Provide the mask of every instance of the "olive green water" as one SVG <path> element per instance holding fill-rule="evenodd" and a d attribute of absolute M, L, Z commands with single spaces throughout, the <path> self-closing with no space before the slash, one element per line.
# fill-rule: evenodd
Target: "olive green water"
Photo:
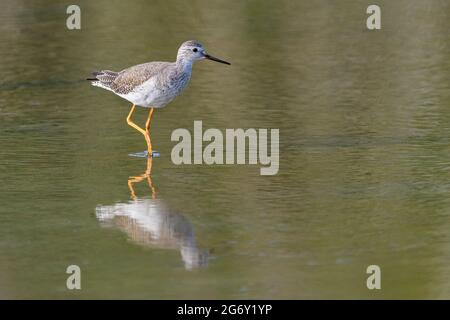
<path fill-rule="evenodd" d="M 382 30 L 369 32 L 365 25 L 367 1 L 114 1 L 78 1 L 82 11 L 81 30 L 68 31 L 65 25 L 67 2 L 18 0 L 0 2 L 0 298 L 124 298 L 450 298 L 450 1 L 377 1 L 382 11 Z M 82 80 L 98 68 L 117 70 L 150 60 L 174 60 L 178 45 L 189 38 L 200 40 L 211 53 L 232 62 L 231 67 L 203 60 L 195 65 L 192 80 L 186 91 L 166 108 L 155 112 L 151 130 L 154 147 L 162 155 L 152 161 L 150 181 L 146 177 L 147 160 L 128 155 L 146 149 L 142 136 L 125 124 L 130 103 Z M 176 127 L 192 130 L 194 120 L 202 120 L 204 128 L 278 128 L 280 132 L 280 169 L 277 176 L 260 176 L 258 166 L 173 165 L 170 154 L 174 144 L 169 137 Z M 366 267 L 379 264 L 382 274 L 381 290 L 369 291 L 366 286 Z M 66 290 L 66 267 L 75 264 L 81 268 L 81 290 Z M 144 123 L 146 111 L 138 109 L 135 120 Z M 132 201 L 128 180 L 137 195 Z"/>

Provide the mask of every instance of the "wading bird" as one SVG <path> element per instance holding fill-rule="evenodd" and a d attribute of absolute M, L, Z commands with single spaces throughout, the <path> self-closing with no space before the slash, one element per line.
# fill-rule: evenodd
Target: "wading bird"
<path fill-rule="evenodd" d="M 126 119 L 127 123 L 144 135 L 148 147 L 147 151 L 150 158 L 153 154 L 153 152 L 149 131 L 153 113 L 155 108 L 161 108 L 165 106 L 181 93 L 188 83 L 191 76 L 193 63 L 198 60 L 207 59 L 230 65 L 230 63 L 214 57 L 206 53 L 204 47 L 196 41 L 191 40 L 183 43 L 180 47 L 177 54 L 177 58 L 175 62 L 150 62 L 130 67 L 119 72 L 105 70 L 93 72 L 93 77 L 86 79 L 92 81 L 92 85 L 97 86 L 110 91 L 132 103 L 132 107 Z M 150 108 L 144 130 L 131 120 L 136 106 Z"/>

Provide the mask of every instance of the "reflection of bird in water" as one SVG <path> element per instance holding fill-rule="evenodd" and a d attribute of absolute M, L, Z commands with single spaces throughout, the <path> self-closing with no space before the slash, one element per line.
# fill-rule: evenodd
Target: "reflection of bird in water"
<path fill-rule="evenodd" d="M 152 158 L 148 158 L 146 173 L 136 177 L 131 177 L 128 181 L 128 185 L 130 189 L 132 200 L 125 203 L 119 203 L 107 206 L 97 206 L 96 211 L 96 216 L 104 225 L 115 226 L 122 230 L 129 236 L 132 241 L 141 245 L 147 245 L 165 249 L 179 249 L 186 269 L 192 269 L 208 265 L 208 252 L 197 247 L 192 225 L 187 218 L 177 213 L 172 212 L 160 199 L 156 199 L 156 191 L 154 187 L 150 176 L 151 170 Z M 152 194 L 152 198 L 137 198 L 135 192 L 133 184 L 147 179 Z"/>

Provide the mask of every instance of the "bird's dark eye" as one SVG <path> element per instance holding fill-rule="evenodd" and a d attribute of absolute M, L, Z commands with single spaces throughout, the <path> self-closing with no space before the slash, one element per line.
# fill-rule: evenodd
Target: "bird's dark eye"
<path fill-rule="evenodd" d="M 195 48 L 194 47 L 193 52 L 197 52 L 198 50 L 199 49 Z"/>

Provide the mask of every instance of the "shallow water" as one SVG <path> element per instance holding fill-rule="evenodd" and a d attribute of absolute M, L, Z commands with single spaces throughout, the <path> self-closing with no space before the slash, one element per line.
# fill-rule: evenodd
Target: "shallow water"
<path fill-rule="evenodd" d="M 66 30 L 66 6 L 55 1 L 16 1 L 0 1 L 0 120 L 0 298 L 450 298 L 450 110 L 450 49 L 449 45 L 450 3 L 446 1 L 377 1 L 382 9 L 382 30 L 370 31 L 365 28 L 366 4 L 350 1 L 248 1 L 231 3 L 220 1 L 153 1 L 78 1 L 82 11 L 82 30 Z M 151 130 L 154 146 L 161 156 L 148 163 L 145 158 L 128 156 L 146 149 L 143 137 L 125 124 L 129 103 L 82 80 L 97 68 L 117 70 L 150 60 L 173 60 L 180 42 L 193 38 L 202 42 L 210 53 L 233 63 L 230 67 L 204 60 L 195 65 L 192 81 L 186 91 L 166 108 L 155 112 Z M 277 176 L 260 176 L 258 166 L 173 165 L 170 154 L 175 143 L 169 139 L 175 128 L 192 129 L 194 120 L 202 120 L 204 128 L 280 128 L 280 169 Z M 375 264 L 382 268 L 382 290 L 369 291 L 366 287 L 366 267 Z M 66 267 L 73 264 L 81 267 L 82 290 L 66 290 Z M 146 113 L 139 109 L 135 121 L 144 122 Z"/>

